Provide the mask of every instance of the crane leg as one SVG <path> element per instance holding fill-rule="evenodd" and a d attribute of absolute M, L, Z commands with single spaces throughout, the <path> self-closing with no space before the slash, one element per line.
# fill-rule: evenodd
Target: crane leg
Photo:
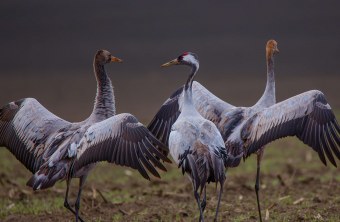
<path fill-rule="evenodd" d="M 76 213 L 70 206 L 68 202 L 68 198 L 69 188 L 71 180 L 69 177 L 66 181 L 67 182 L 66 195 L 65 193 L 64 207 L 68 209 L 70 211 L 75 215 L 76 215 Z M 79 220 L 82 222 L 84 222 L 82 218 L 79 217 Z"/>
<path fill-rule="evenodd" d="M 78 219 L 82 222 L 84 221 L 79 217 L 79 212 L 81 196 L 82 190 L 86 180 L 87 176 L 88 175 L 83 175 L 85 176 L 80 177 L 79 182 L 79 188 L 77 198 L 75 204 L 75 210 L 76 222 L 78 222 Z"/>
<path fill-rule="evenodd" d="M 204 186 L 204 190 L 203 193 L 204 191 L 203 199 L 201 203 L 202 212 L 204 212 L 204 211 L 206 207 L 206 186 Z"/>
<path fill-rule="evenodd" d="M 259 193 L 259 185 L 260 167 L 263 154 L 263 149 L 264 151 L 263 147 L 262 147 L 257 154 L 257 171 L 256 178 L 255 189 L 257 201 L 258 210 L 260 221 L 261 222 L 262 222 L 261 208 L 260 206 L 259 195 L 258 191 Z"/>
<path fill-rule="evenodd" d="M 215 215 L 214 222 L 217 222 L 218 214 L 220 205 L 221 197 L 223 192 L 223 188 L 224 180 L 220 182 L 220 189 L 218 197 L 218 201 Z"/>
<path fill-rule="evenodd" d="M 201 206 L 199 194 L 198 195 L 197 189 L 194 189 L 194 195 L 197 202 L 200 213 L 199 222 L 204 222 L 203 214 Z"/>

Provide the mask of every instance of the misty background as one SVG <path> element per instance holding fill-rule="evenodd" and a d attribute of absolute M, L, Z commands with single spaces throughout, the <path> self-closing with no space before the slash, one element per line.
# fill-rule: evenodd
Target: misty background
<path fill-rule="evenodd" d="M 105 67 L 114 85 L 118 113 L 127 112 L 134 114 L 141 121 L 147 124 L 168 96 L 185 82 L 189 71 L 188 67 L 178 66 L 165 69 L 160 68 L 161 64 L 175 58 L 185 51 L 192 51 L 199 55 L 200 69 L 196 79 L 217 96 L 232 104 L 240 106 L 251 106 L 258 100 L 264 91 L 266 80 L 265 47 L 266 41 L 270 39 L 277 40 L 280 53 L 275 57 L 276 93 L 279 101 L 311 89 L 318 89 L 324 92 L 333 109 L 340 110 L 339 88 L 340 78 L 340 1 L 307 0 L 295 1 L 155 1 L 107 1 L 91 1 L 87 0 L 67 1 L 32 1 L 2 0 L 0 6 L 0 105 L 25 97 L 34 97 L 53 113 L 69 121 L 79 121 L 84 119 L 91 113 L 96 90 L 96 85 L 92 65 L 94 55 L 98 49 L 106 49 L 125 61 L 120 64 L 110 63 Z"/>

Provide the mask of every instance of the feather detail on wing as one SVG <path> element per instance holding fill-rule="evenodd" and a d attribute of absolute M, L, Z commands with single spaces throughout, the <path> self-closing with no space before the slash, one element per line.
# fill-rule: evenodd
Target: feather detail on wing
<path fill-rule="evenodd" d="M 18 160 L 22 163 L 33 173 L 35 173 L 43 162 L 43 155 L 46 151 L 47 145 L 46 147 L 50 135 L 70 123 L 56 116 L 50 112 L 36 100 L 31 98 L 24 99 L 12 102 L 6 105 L 0 109 L 0 146 L 4 146 L 8 148 L 10 152 L 14 154 Z"/>
<path fill-rule="evenodd" d="M 150 179 L 147 173 L 147 170 L 157 177 L 160 177 L 154 166 L 156 166 L 165 171 L 167 170 L 159 160 L 160 159 L 167 162 L 172 162 L 162 153 L 167 153 L 168 151 L 166 147 L 152 135 L 150 131 L 133 116 L 130 114 L 119 114 L 103 121 L 94 124 L 88 128 L 82 140 L 80 141 L 77 156 L 77 161 L 75 162 L 74 169 L 75 172 L 86 165 L 101 161 L 105 161 L 119 165 L 126 166 L 137 169 L 144 178 Z"/>
<path fill-rule="evenodd" d="M 326 165 L 325 153 L 331 163 L 336 166 L 335 156 L 340 160 L 340 127 L 333 113 L 322 92 L 316 90 L 312 90 L 293 97 L 263 110 L 255 115 L 247 121 L 242 130 L 241 135 L 244 141 L 246 151 L 248 156 L 253 153 L 266 144 L 277 139 L 288 136 L 296 136 L 302 141 L 314 149 L 318 154 L 322 162 Z"/>
<path fill-rule="evenodd" d="M 226 113 L 236 107 L 222 100 L 216 96 L 195 80 L 193 83 L 193 99 L 195 107 L 200 114 L 206 119 L 210 120 L 211 121 L 216 125 L 218 126 L 223 117 L 222 116 L 223 113 Z"/>
<path fill-rule="evenodd" d="M 183 85 L 182 87 L 176 90 L 164 103 L 159 110 L 150 123 L 149 122 L 148 128 L 153 135 L 157 138 L 164 144 L 168 146 L 168 142 L 171 129 L 172 125 L 176 122 L 177 119 L 180 114 L 179 100 L 183 90 Z M 165 153 L 166 156 L 169 153 Z"/>

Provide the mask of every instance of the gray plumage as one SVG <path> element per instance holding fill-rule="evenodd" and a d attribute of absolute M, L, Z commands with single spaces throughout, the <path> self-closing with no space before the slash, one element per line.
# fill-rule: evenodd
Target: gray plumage
<path fill-rule="evenodd" d="M 77 220 L 83 221 L 78 215 L 81 191 L 89 171 L 100 161 L 104 161 L 130 167 L 139 171 L 144 178 L 150 179 L 147 170 L 156 177 L 160 177 L 155 166 L 166 171 L 160 160 L 171 162 L 168 158 L 162 154 L 168 152 L 167 148 L 160 142 L 131 114 L 122 114 L 116 115 L 114 94 L 111 82 L 105 70 L 104 65 L 111 62 L 120 62 L 121 60 L 113 56 L 107 50 L 101 50 L 96 53 L 93 64 L 97 82 L 97 92 L 93 110 L 89 118 L 81 122 L 71 123 L 56 116 L 43 107 L 36 99 L 28 98 L 9 103 L 0 109 L 0 146 L 4 146 L 34 174 L 26 184 L 36 190 L 50 187 L 60 180 L 67 180 L 67 187 L 64 206 L 75 214 Z M 72 177 L 80 178 L 79 191 L 74 211 L 68 204 L 68 194 L 70 181 Z"/>
<path fill-rule="evenodd" d="M 327 102 L 323 93 L 317 90 L 311 90 L 288 99 L 260 111 L 255 114 L 245 122 L 241 130 L 241 138 L 246 146 L 245 155 L 248 156 L 252 153 L 256 152 L 262 146 L 275 139 L 290 136 L 296 136 L 306 144 L 314 149 L 318 154 L 322 162 L 327 165 L 325 154 L 330 162 L 335 166 L 337 165 L 333 155 L 340 159 L 340 154 L 339 150 L 340 144 L 340 131 L 339 126 L 330 106 Z"/>
<path fill-rule="evenodd" d="M 315 90 L 306 92 L 276 104 L 275 89 L 274 62 L 274 54 L 278 52 L 276 40 L 269 40 L 266 46 L 267 76 L 267 82 L 265 90 L 262 96 L 254 106 L 250 107 L 236 107 L 223 101 L 211 93 L 207 89 L 197 82 L 193 81 L 193 102 L 198 112 L 205 118 L 212 121 L 216 125 L 222 136 L 229 156 L 228 160 L 225 164 L 226 167 L 236 167 L 240 164 L 242 156 L 245 158 L 253 153 L 257 153 L 257 171 L 255 189 L 257 196 L 257 200 L 260 219 L 262 221 L 258 196 L 260 165 L 265 145 L 277 139 L 289 136 L 295 136 L 312 148 L 317 152 L 322 162 L 326 165 L 326 156 L 335 167 L 336 163 L 334 155 L 340 160 L 339 150 L 340 146 L 339 139 L 340 133 L 339 126 L 330 106 L 322 92 Z M 183 87 L 181 87 L 165 102 L 148 126 L 151 132 L 164 143 L 167 144 L 169 135 L 165 129 L 176 121 L 176 118 L 180 115 L 183 102 Z"/>
<path fill-rule="evenodd" d="M 215 217 L 215 221 L 217 220 L 219 207 L 225 179 L 224 162 L 228 161 L 224 142 L 216 126 L 210 121 L 202 117 L 197 111 L 193 103 L 192 86 L 193 79 L 197 72 L 199 67 L 198 57 L 191 52 L 183 54 L 176 59 L 161 66 L 180 65 L 189 65 L 192 69 L 191 73 L 183 89 L 183 101 L 181 105 L 181 113 L 174 112 L 172 106 L 176 107 L 176 103 L 172 103 L 173 99 L 182 91 L 175 92 L 173 96 L 166 102 L 163 115 L 167 115 L 171 119 L 176 118 L 175 122 L 171 125 L 171 120 L 167 122 L 160 122 L 155 124 L 154 128 L 157 132 L 156 134 L 161 138 L 169 141 L 169 148 L 171 156 L 182 170 L 183 174 L 186 173 L 192 182 L 194 191 L 194 195 L 198 205 L 200 213 L 199 222 L 204 220 L 203 214 L 206 204 L 206 184 L 212 182 L 220 183 L 220 189 Z M 171 109 L 170 114 L 166 110 L 167 108 Z M 204 192 L 202 200 L 201 199 L 202 192 Z M 200 194 L 197 193 L 200 188 Z M 170 134 L 168 139 L 169 132 Z"/>

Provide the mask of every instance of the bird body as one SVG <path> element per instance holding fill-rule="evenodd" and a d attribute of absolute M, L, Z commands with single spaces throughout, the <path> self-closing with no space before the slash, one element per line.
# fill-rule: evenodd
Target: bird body
<path fill-rule="evenodd" d="M 220 135 L 220 134 L 217 128 L 212 122 L 205 119 L 197 113 L 197 115 L 193 116 L 180 115 L 177 121 L 173 124 L 170 135 L 169 140 L 169 147 L 173 147 L 170 150 L 170 154 L 174 157 L 178 157 L 191 147 L 197 142 L 202 143 L 201 149 L 199 153 L 207 153 L 212 154 L 218 151 L 218 147 L 224 147 L 224 143 L 222 137 L 217 137 L 213 135 Z M 174 158 L 177 164 L 179 163 L 179 158 Z M 204 148 L 202 147 L 204 144 Z"/>
<path fill-rule="evenodd" d="M 196 54 L 191 53 L 184 53 L 177 58 L 161 66 L 169 66 L 174 64 L 178 65 L 182 64 L 190 66 L 192 69 L 191 73 L 184 87 L 181 108 L 181 112 L 176 121 L 172 124 L 169 137 L 169 147 L 170 153 L 176 163 L 182 170 L 183 174 L 186 173 L 189 177 L 193 185 L 194 195 L 198 205 L 200 213 L 199 222 L 204 220 L 203 214 L 206 204 L 206 184 L 210 182 L 215 182 L 220 184 L 220 190 L 215 217 L 215 222 L 217 219 L 219 206 L 221 198 L 225 178 L 224 163 L 227 158 L 224 142 L 216 126 L 210 121 L 202 117 L 196 109 L 193 103 L 192 84 L 194 77 L 198 71 L 199 65 Z M 204 190 L 204 195 L 202 201 L 198 192 L 199 188 L 201 195 Z"/>
<path fill-rule="evenodd" d="M 51 113 L 32 97 L 9 103 L 0 109 L 0 146 L 4 146 L 34 174 L 26 184 L 35 190 L 48 188 L 54 185 L 58 180 L 66 180 L 67 184 L 64 206 L 76 215 L 76 221 L 81 220 L 78 213 L 82 188 L 88 174 L 98 161 L 104 161 L 130 167 L 139 171 L 144 178 L 150 179 L 147 170 L 155 176 L 160 177 L 154 165 L 161 169 L 166 170 L 159 160 L 171 162 L 163 153 L 169 152 L 165 146 L 160 142 L 131 114 L 122 114 L 116 115 L 115 103 L 112 84 L 105 70 L 104 65 L 111 62 L 120 62 L 121 60 L 113 56 L 107 50 L 100 50 L 96 53 L 93 65 L 97 82 L 97 92 L 94 107 L 90 116 L 83 122 L 71 123 L 60 118 Z M 80 178 L 78 195 L 74 210 L 69 206 L 68 195 L 71 178 Z"/>
<path fill-rule="evenodd" d="M 71 166 L 77 154 L 79 146 L 79 143 L 85 132 L 92 124 L 88 121 L 86 121 L 80 124 L 80 123 L 69 124 L 62 128 L 57 131 L 55 135 L 50 139 L 46 145 L 46 153 L 44 153 L 44 160 L 38 171 L 34 173 L 34 174 L 31 178 L 26 184 L 31 187 L 35 190 L 40 189 L 44 189 L 48 188 L 52 186 L 58 181 L 67 179 L 68 173 L 70 172 Z M 78 173 L 77 178 L 81 177 L 89 172 L 83 170 L 82 174 Z"/>

